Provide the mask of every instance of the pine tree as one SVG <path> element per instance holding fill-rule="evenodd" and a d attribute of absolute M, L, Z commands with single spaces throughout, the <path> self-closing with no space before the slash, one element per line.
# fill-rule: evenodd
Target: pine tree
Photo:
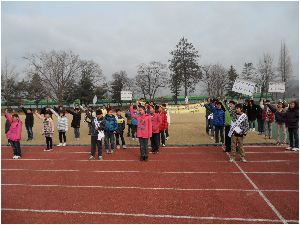
<path fill-rule="evenodd" d="M 232 92 L 232 88 L 238 75 L 236 72 L 236 71 L 232 65 L 231 65 L 229 70 L 228 72 L 228 76 L 229 80 L 227 85 L 226 88 L 227 93 L 226 94 L 232 97 L 232 98 L 238 95 L 238 93 L 233 91 Z"/>
<path fill-rule="evenodd" d="M 177 87 L 179 83 L 184 89 L 184 93 L 186 97 L 188 95 L 188 91 L 192 92 L 195 90 L 195 86 L 201 78 L 201 72 L 200 67 L 197 62 L 199 57 L 198 53 L 193 46 L 192 43 L 188 43 L 184 36 L 175 47 L 177 48 L 169 53 L 174 57 L 169 61 L 170 63 L 169 68 L 174 79 L 177 79 L 175 87 L 173 85 L 172 93 L 177 92 L 178 88 Z"/>

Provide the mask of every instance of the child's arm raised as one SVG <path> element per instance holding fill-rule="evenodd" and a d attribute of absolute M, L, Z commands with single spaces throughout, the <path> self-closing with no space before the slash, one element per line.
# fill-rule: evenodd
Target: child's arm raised
<path fill-rule="evenodd" d="M 42 120 L 44 120 L 44 116 L 43 118 L 37 111 L 36 109 L 35 112 L 35 113 L 38 118 Z"/>
<path fill-rule="evenodd" d="M 50 110 L 58 119 L 59 115 L 59 114 L 55 112 L 51 107 Z"/>
<path fill-rule="evenodd" d="M 12 117 L 8 112 L 8 109 L 5 110 L 6 114 L 5 114 L 10 123 L 12 123 L 13 122 Z"/>
<path fill-rule="evenodd" d="M 137 116 L 134 115 L 133 106 L 130 106 L 130 110 L 131 116 L 132 118 L 137 119 Z"/>

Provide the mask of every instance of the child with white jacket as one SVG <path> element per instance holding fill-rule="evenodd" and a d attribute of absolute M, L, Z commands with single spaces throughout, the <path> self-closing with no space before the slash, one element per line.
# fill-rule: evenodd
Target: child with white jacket
<path fill-rule="evenodd" d="M 58 147 L 62 146 L 66 146 L 66 136 L 65 132 L 69 131 L 68 130 L 68 120 L 67 116 L 66 116 L 64 111 L 59 111 L 59 114 L 52 109 L 50 109 L 53 114 L 57 117 L 57 127 L 59 134 L 59 139 L 60 143 L 57 145 Z M 64 143 L 62 143 L 62 138 L 64 139 Z"/>

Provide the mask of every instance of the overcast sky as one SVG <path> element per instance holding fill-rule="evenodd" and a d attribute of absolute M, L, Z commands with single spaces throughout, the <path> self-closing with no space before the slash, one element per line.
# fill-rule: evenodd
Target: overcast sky
<path fill-rule="evenodd" d="M 129 77 L 135 76 L 138 64 L 156 61 L 167 64 L 171 57 L 170 51 L 175 49 L 176 45 L 183 36 L 198 50 L 200 55 L 199 64 L 218 63 L 229 69 L 231 65 L 241 74 L 244 63 L 252 63 L 256 65 L 263 53 L 269 53 L 274 56 L 274 61 L 277 65 L 280 50 L 281 40 L 285 39 L 292 60 L 294 75 L 299 76 L 299 2 L 167 2 L 9 2 L 1 1 L 1 54 L 2 60 L 6 57 L 12 64 L 16 64 L 18 70 L 24 69 L 27 62 L 21 58 L 27 53 L 37 53 L 41 51 L 62 50 L 70 49 L 79 55 L 81 59 L 93 60 L 99 64 L 108 80 L 114 72 L 122 70 L 126 71 Z"/>

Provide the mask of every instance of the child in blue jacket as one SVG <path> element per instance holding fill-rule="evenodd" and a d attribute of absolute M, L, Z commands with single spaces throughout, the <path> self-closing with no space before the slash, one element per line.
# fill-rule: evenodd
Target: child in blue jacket
<path fill-rule="evenodd" d="M 136 119 L 132 118 L 132 139 L 133 141 L 136 136 L 136 141 L 138 141 L 137 135 L 137 131 L 138 121 Z M 138 112 L 137 106 L 134 105 L 133 107 L 134 113 L 135 116 L 141 115 Z M 130 112 L 126 112 L 127 115 L 131 115 Z"/>
<path fill-rule="evenodd" d="M 222 145 L 224 142 L 224 132 L 225 116 L 225 112 L 223 111 L 221 102 L 216 102 L 216 107 L 211 104 L 210 99 L 208 99 L 209 104 L 211 109 L 213 112 L 213 124 L 215 127 L 215 133 L 216 141 L 215 145 L 218 145 L 219 143 L 219 133 L 220 131 L 221 141 L 220 145 Z"/>
<path fill-rule="evenodd" d="M 114 144 L 115 140 L 114 135 L 118 129 L 118 124 L 116 118 L 113 114 L 113 112 L 111 108 L 109 108 L 108 107 L 106 117 L 105 115 L 104 119 L 107 125 L 107 127 L 105 131 L 105 150 L 108 155 L 109 151 L 109 139 L 111 143 L 111 152 L 109 153 L 113 153 L 114 151 Z"/>

